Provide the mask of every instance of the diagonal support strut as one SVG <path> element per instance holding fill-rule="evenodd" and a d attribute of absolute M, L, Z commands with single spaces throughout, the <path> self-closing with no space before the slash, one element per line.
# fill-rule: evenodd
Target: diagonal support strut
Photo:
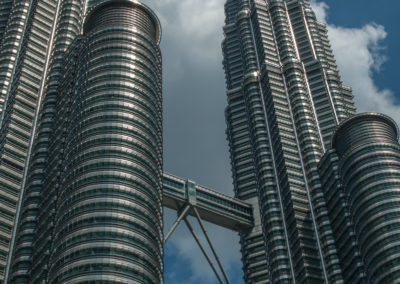
<path fill-rule="evenodd" d="M 201 218 L 196 208 L 194 207 L 193 207 L 195 214 L 196 218 L 207 241 L 209 246 L 210 247 L 213 254 L 222 273 L 225 279 L 227 284 L 231 284 L 219 258 L 218 255 L 215 250 L 204 226 L 201 220 Z"/>
<path fill-rule="evenodd" d="M 231 283 L 223 267 L 219 257 L 211 241 L 203 223 L 201 219 L 201 216 L 197 209 L 196 186 L 197 185 L 193 182 L 188 179 L 185 183 L 185 190 L 186 204 L 182 206 L 178 212 L 178 216 L 176 220 L 168 232 L 165 236 L 163 243 L 165 244 L 169 238 L 183 219 L 185 223 L 201 250 L 207 261 L 211 267 L 217 278 L 220 284 L 231 284 Z M 203 246 L 190 223 L 186 217 L 189 213 L 194 216 L 197 220 L 209 246 L 216 261 L 217 261 L 218 267 L 224 278 L 226 282 L 224 282 L 212 260 Z"/>
<path fill-rule="evenodd" d="M 224 283 L 222 279 L 216 269 L 211 259 L 202 245 L 199 239 L 195 233 L 192 227 L 185 217 L 184 221 L 186 224 L 193 237 L 196 241 L 200 248 L 206 258 L 208 262 L 215 274 L 221 284 L 225 284 Z"/>
<path fill-rule="evenodd" d="M 179 224 L 182 219 L 185 218 L 191 206 L 189 205 L 191 204 L 187 204 L 186 206 L 180 214 L 168 232 L 165 237 L 163 242 L 164 246 L 166 242 L 171 235 Z"/>

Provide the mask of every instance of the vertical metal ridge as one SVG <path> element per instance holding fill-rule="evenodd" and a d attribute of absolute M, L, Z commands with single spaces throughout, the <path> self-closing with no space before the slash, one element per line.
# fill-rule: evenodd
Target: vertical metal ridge
<path fill-rule="evenodd" d="M 36 135 L 36 128 L 38 120 L 38 116 L 40 109 L 42 99 L 46 82 L 48 69 L 52 50 L 52 46 L 53 42 L 58 19 L 60 6 L 62 1 L 58 0 L 56 10 L 54 16 L 50 39 L 48 45 L 46 56 L 45 64 L 38 97 L 37 101 L 37 105 L 35 113 L 29 145 L 26 162 L 24 170 L 20 193 L 15 219 L 15 224 L 13 230 L 13 235 L 11 240 L 10 251 L 9 256 L 11 261 L 12 253 L 15 241 L 15 236 L 19 219 L 20 212 L 23 199 L 24 192 L 29 166 L 34 139 Z M 8 279 L 8 275 L 11 263 L 9 260 L 8 263 L 6 272 L 5 283 Z"/>
<path fill-rule="evenodd" d="M 276 166 L 274 148 L 273 150 L 272 141 L 269 120 L 267 116 L 266 105 L 264 99 L 264 93 L 263 88 L 259 79 L 259 77 L 257 81 L 259 87 L 261 100 L 262 101 L 262 105 L 266 128 L 270 146 L 274 173 L 278 196 L 279 197 L 280 207 L 286 243 L 292 279 L 292 282 L 295 284 L 296 282 L 293 265 L 291 252 L 291 248 L 289 242 L 289 238 L 287 230 L 286 222 L 282 198 L 281 194 L 281 190 Z M 254 50 L 256 54 L 256 60 L 258 72 L 257 77 L 260 75 L 261 66 L 260 65 L 258 52 L 256 43 L 255 36 L 251 20 L 249 16 L 248 21 L 251 31 L 253 44 L 254 46 Z M 248 0 L 249 5 L 250 7 L 250 0 Z"/>
<path fill-rule="evenodd" d="M 14 62 L 10 77 L 10 79 L 8 83 L 8 87 L 6 91 L 6 95 L 4 104 L 0 116 L 0 129 L 2 129 L 4 117 L 6 111 L 7 105 L 13 84 L 15 74 L 18 61 L 20 57 L 21 50 L 23 46 L 22 44 L 25 38 L 25 34 L 28 27 L 27 23 L 30 19 L 29 15 L 31 14 L 31 10 L 33 6 L 33 4 L 35 0 L 31 0 L 26 13 L 26 17 L 24 21 L 23 28 L 18 44 L 17 53 L 16 53 Z"/>
<path fill-rule="evenodd" d="M 118 6 L 109 1 L 96 6 L 87 16 L 83 39 L 78 51 L 77 72 L 72 79 L 77 78 L 71 103 L 71 111 L 68 116 L 59 120 L 68 124 L 64 151 L 65 155 L 64 170 L 61 174 L 59 204 L 56 210 L 53 246 L 51 253 L 52 262 L 49 268 L 49 281 L 68 283 L 102 279 L 112 282 L 163 283 L 162 242 L 162 205 L 161 201 L 162 151 L 161 57 L 158 44 L 159 38 L 143 30 L 150 23 L 155 31 L 159 28 L 146 9 L 132 1 L 118 1 Z M 104 17 L 110 20 L 106 23 L 95 24 Z M 87 273 L 73 273 L 82 269 L 90 269 Z M 138 30 L 135 25 L 143 25 Z"/>
<path fill-rule="evenodd" d="M 289 92 L 287 88 L 287 82 L 285 78 L 284 70 L 282 68 L 282 79 L 283 79 L 286 96 L 291 119 L 294 126 L 294 131 L 296 142 L 296 144 L 300 158 L 300 163 L 306 188 L 306 192 L 308 201 L 308 205 L 310 210 L 312 223 L 313 223 L 313 227 L 318 249 L 323 272 L 326 283 L 328 280 L 325 264 L 324 256 L 321 245 L 318 227 L 316 221 L 314 211 L 314 207 L 312 203 L 311 193 L 311 189 L 309 186 L 308 173 L 305 169 L 304 161 L 303 152 L 300 146 L 300 141 L 298 136 L 296 123 L 294 120 L 294 114 L 292 110 L 292 101 L 291 103 Z M 286 9 L 286 16 L 288 21 L 290 20 L 289 15 L 287 11 L 287 6 L 285 1 L 284 3 L 284 7 L 281 7 Z M 275 36 L 276 31 L 274 29 L 274 39 L 276 44 L 279 50 L 279 45 L 276 40 L 276 34 Z M 278 53 L 279 60 L 282 64 L 286 64 L 281 61 L 281 57 Z M 292 38 L 293 45 L 296 40 Z M 296 50 L 296 45 L 292 47 Z M 315 123 L 318 121 L 315 117 Z M 319 142 L 322 144 L 322 141 Z M 306 76 L 306 74 L 303 75 Z"/>

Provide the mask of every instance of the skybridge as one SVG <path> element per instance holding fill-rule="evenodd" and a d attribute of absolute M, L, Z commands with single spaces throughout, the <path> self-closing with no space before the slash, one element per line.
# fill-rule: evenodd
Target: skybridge
<path fill-rule="evenodd" d="M 245 232 L 250 230 L 253 226 L 253 217 L 252 206 L 238 199 L 233 198 L 198 184 L 190 180 L 186 180 L 168 173 L 163 173 L 163 206 L 179 211 L 184 210 L 187 206 L 196 208 L 202 220 L 239 232 Z M 195 216 L 194 210 L 188 210 L 186 214 Z"/>
<path fill-rule="evenodd" d="M 163 172 L 163 206 L 176 210 L 178 214 L 177 218 L 165 236 L 164 241 L 164 245 L 181 221 L 183 220 L 193 237 L 197 243 L 213 271 L 221 284 L 225 283 L 230 284 L 229 279 L 215 250 L 203 224 L 203 220 L 226 228 L 237 232 L 244 233 L 250 232 L 253 227 L 253 209 L 251 205 L 235 198 L 230 197 L 208 188 L 197 184 L 193 181 L 185 179 Z M 196 218 L 211 250 L 224 279 L 224 281 L 220 275 L 210 256 L 208 254 L 187 218 L 188 214 Z"/>

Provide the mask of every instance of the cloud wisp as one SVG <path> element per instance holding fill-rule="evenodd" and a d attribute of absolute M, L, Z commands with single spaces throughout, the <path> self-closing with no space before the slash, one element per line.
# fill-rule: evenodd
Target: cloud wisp
<path fill-rule="evenodd" d="M 342 27 L 328 23 L 327 20 L 329 6 L 324 2 L 318 2 L 314 0 L 311 3 L 318 20 L 327 24 L 329 39 L 344 83 L 352 87 L 356 105 L 358 112 L 371 111 L 381 112 L 390 116 L 398 123 L 400 123 L 400 105 L 396 103 L 396 100 L 392 91 L 388 89 L 383 89 L 379 88 L 374 80 L 374 76 L 375 72 L 380 72 L 382 64 L 387 60 L 385 53 L 384 39 L 388 36 L 384 27 L 373 22 L 367 24 L 360 28 L 352 28 Z"/>

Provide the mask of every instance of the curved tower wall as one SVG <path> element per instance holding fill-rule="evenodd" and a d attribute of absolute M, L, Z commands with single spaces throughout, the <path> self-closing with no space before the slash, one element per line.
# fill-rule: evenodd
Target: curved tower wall
<path fill-rule="evenodd" d="M 335 134 L 332 144 L 340 159 L 339 170 L 342 182 L 344 186 L 349 210 L 358 242 L 360 251 L 366 266 L 368 283 L 391 283 L 400 277 L 400 265 L 398 261 L 400 248 L 400 147 L 398 140 L 398 128 L 392 119 L 383 115 L 374 113 L 367 113 L 354 116 L 341 124 Z"/>
<path fill-rule="evenodd" d="M 160 29 L 157 18 L 145 6 L 131 1 L 109 1 L 101 4 L 90 11 L 84 26 L 82 48 L 78 57 L 77 80 L 69 116 L 70 124 L 65 149 L 65 171 L 62 181 L 63 190 L 59 197 L 59 202 L 49 278 L 49 282 L 66 283 L 99 280 L 106 280 L 110 282 L 163 283 L 162 250 L 162 215 L 161 192 L 162 154 L 161 54 L 159 49 Z"/>
<path fill-rule="evenodd" d="M 88 10 L 82 34 L 60 22 L 59 31 L 73 31 L 55 38 L 55 45 L 60 47 L 55 51 L 47 91 L 38 126 L 39 135 L 34 148 L 34 154 L 28 177 L 26 198 L 22 205 L 20 226 L 16 238 L 15 254 L 10 279 L 15 283 L 77 283 L 93 281 L 101 281 L 121 283 L 163 283 L 162 210 L 162 132 L 161 54 L 159 47 L 161 32 L 158 19 L 148 7 L 136 1 L 121 0 L 117 1 L 92 1 L 85 6 Z M 69 12 L 76 13 L 76 23 L 82 28 L 80 13 L 84 13 L 84 4 L 65 0 L 66 11 L 61 10 L 60 18 L 68 20 Z M 83 10 L 67 9 L 69 5 Z"/>
<path fill-rule="evenodd" d="M 358 242 L 354 232 L 354 226 L 351 219 L 344 186 L 341 182 L 338 167 L 339 161 L 339 157 L 334 149 L 329 149 L 319 163 L 319 172 L 328 210 L 328 214 L 331 224 L 338 254 L 340 267 L 342 267 L 344 283 L 352 283 L 357 284 L 366 283 L 366 275 L 365 266 L 359 248 Z"/>

